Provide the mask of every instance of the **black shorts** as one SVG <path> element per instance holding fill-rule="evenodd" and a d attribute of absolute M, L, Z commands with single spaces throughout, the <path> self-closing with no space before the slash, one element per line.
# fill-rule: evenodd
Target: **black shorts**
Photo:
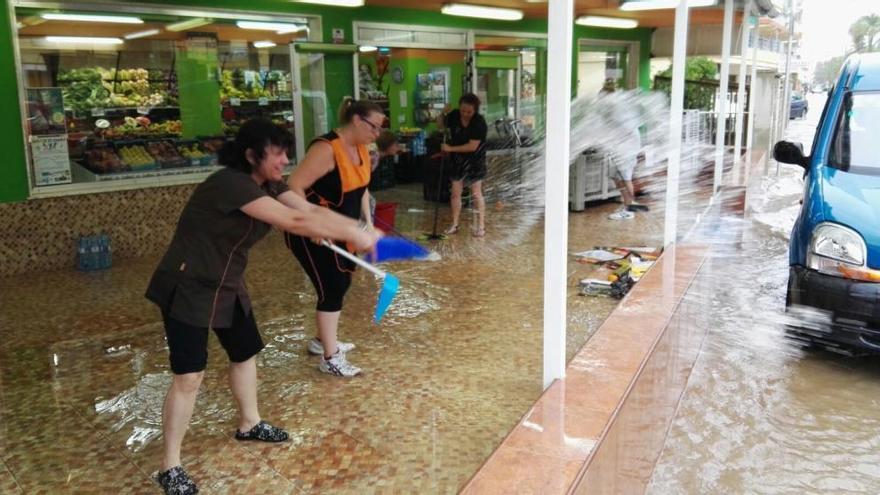
<path fill-rule="evenodd" d="M 485 159 L 478 159 L 462 158 L 455 154 L 451 154 L 451 159 L 450 180 L 455 181 L 462 181 L 468 185 L 483 180 L 487 174 L 487 169 Z"/>
<path fill-rule="evenodd" d="M 174 374 L 183 374 L 203 371 L 206 367 L 208 354 L 208 328 L 193 326 L 175 319 L 163 312 L 163 317 L 169 353 L 170 365 Z M 265 347 L 255 321 L 253 312 L 246 316 L 240 303 L 236 301 L 232 324 L 231 328 L 215 328 L 214 331 L 231 362 L 244 362 L 259 353 Z"/>

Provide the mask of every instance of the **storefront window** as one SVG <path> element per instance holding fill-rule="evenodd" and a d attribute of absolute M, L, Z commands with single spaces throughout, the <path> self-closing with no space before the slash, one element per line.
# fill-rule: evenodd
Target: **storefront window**
<path fill-rule="evenodd" d="M 197 179 L 217 167 L 217 150 L 236 132 L 242 121 L 261 115 L 295 132 L 290 44 L 321 32 L 315 17 L 272 17 L 270 22 L 228 14 L 201 17 L 169 15 L 159 12 L 87 12 L 72 6 L 64 10 L 16 7 L 20 71 L 25 106 L 29 164 L 35 193 L 74 187 L 62 184 L 108 183 L 106 188 L 132 181 L 145 185 Z"/>

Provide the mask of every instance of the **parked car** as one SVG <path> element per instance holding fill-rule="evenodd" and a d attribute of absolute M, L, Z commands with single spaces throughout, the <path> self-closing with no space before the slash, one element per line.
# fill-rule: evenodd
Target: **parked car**
<path fill-rule="evenodd" d="M 808 111 L 808 102 L 802 94 L 796 93 L 791 94 L 790 115 L 790 119 L 801 118 L 805 117 Z"/>
<path fill-rule="evenodd" d="M 811 156 L 804 156 L 800 143 L 778 142 L 773 151 L 775 160 L 802 166 L 805 170 L 805 189 L 801 211 L 793 227 L 790 244 L 789 276 L 786 306 L 788 313 L 796 315 L 812 314 L 812 318 L 800 318 L 793 329 L 796 335 L 835 349 L 857 349 L 880 353 L 880 137 L 880 53 L 853 56 L 847 59 L 824 107 L 813 143 Z"/>

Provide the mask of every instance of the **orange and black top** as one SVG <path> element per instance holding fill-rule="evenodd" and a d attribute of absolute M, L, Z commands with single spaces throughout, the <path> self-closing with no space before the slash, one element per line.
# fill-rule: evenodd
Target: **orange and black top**
<path fill-rule="evenodd" d="M 340 137 L 334 130 L 324 135 L 312 141 L 312 144 L 321 141 L 329 143 L 333 150 L 335 165 L 333 170 L 320 178 L 310 187 L 305 192 L 306 198 L 309 202 L 327 207 L 339 213 L 358 220 L 362 213 L 361 208 L 363 196 L 370 181 L 371 163 L 369 152 L 365 145 L 357 145 L 357 151 L 361 163 L 353 163 Z"/>

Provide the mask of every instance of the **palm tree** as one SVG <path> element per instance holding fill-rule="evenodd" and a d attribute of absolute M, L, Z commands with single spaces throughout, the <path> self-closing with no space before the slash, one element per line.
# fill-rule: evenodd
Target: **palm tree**
<path fill-rule="evenodd" d="M 850 27 L 849 33 L 852 38 L 855 51 L 860 52 L 871 52 L 880 50 L 880 15 L 874 14 L 859 17 Z"/>

